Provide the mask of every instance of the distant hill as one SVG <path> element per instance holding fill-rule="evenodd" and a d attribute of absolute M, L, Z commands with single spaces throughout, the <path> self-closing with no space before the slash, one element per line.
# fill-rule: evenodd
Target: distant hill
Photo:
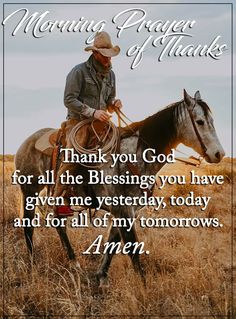
<path fill-rule="evenodd" d="M 13 161 L 14 161 L 14 157 L 15 155 L 10 154 L 6 154 L 5 156 L 4 154 L 4 158 L 5 162 L 10 161 L 8 162 Z M 3 155 L 1 153 L 0 155 L 0 159 L 2 162 L 3 158 Z"/>

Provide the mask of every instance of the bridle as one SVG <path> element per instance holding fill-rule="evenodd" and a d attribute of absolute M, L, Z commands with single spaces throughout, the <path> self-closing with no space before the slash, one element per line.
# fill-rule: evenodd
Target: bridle
<path fill-rule="evenodd" d="M 207 148 L 203 141 L 203 140 L 200 134 L 193 117 L 193 113 L 192 111 L 195 107 L 197 103 L 196 99 L 195 102 L 192 109 L 191 109 L 187 107 L 187 111 L 188 110 L 191 121 L 196 135 L 201 146 L 203 153 L 203 157 L 207 156 Z"/>

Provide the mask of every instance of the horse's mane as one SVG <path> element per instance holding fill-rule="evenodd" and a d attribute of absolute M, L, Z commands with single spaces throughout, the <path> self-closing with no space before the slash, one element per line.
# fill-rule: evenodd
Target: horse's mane
<path fill-rule="evenodd" d="M 139 131 L 139 137 L 140 143 L 142 143 L 144 147 L 151 147 L 161 151 L 161 150 L 165 149 L 168 144 L 176 137 L 175 112 L 179 109 L 179 105 L 183 102 L 181 101 L 169 105 L 163 109 L 141 121 L 135 122 L 126 127 L 128 131 L 131 128 L 132 131 Z"/>
<path fill-rule="evenodd" d="M 135 122 L 128 126 L 134 131 L 139 131 L 140 141 L 144 147 L 151 147 L 157 149 L 157 151 L 161 151 L 165 150 L 168 145 L 175 141 L 177 134 L 177 125 L 183 120 L 185 113 L 187 109 L 183 99 L 182 100 L 171 104 L 152 115 L 141 121 Z M 209 107 L 203 100 L 198 100 L 198 104 L 202 107 L 204 114 L 207 117 L 210 112 L 211 112 Z"/>

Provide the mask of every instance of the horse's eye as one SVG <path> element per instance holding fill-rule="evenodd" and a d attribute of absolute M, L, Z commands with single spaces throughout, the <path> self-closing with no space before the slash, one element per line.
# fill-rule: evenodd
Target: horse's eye
<path fill-rule="evenodd" d="M 198 125 L 204 125 L 204 121 L 202 120 L 198 120 L 196 121 Z"/>

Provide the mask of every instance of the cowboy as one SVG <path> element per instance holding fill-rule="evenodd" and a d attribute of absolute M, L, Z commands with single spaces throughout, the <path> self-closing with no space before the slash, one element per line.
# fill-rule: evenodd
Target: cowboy
<path fill-rule="evenodd" d="M 67 121 L 63 123 L 66 134 L 66 148 L 72 148 L 68 137 L 73 127 L 80 121 L 87 118 L 93 118 L 103 122 L 109 121 L 110 117 L 107 111 L 111 113 L 113 112 L 115 108 L 121 108 L 122 104 L 119 99 L 115 99 L 116 93 L 115 73 L 112 70 L 111 58 L 116 56 L 119 54 L 120 50 L 119 46 L 113 46 L 109 34 L 103 31 L 96 34 L 95 36 L 93 45 L 85 48 L 85 51 L 92 51 L 92 54 L 87 61 L 74 67 L 67 76 L 64 95 L 64 103 L 68 110 Z M 59 216 L 69 216 L 73 214 L 73 212 L 70 207 L 68 198 L 64 197 L 65 201 L 65 205 L 63 206 L 55 207 L 55 214 Z M 66 193 L 66 186 L 60 184 L 57 179 L 53 196 L 62 196 Z M 68 170 L 73 175 L 74 164 L 70 164 L 62 163 L 59 169 L 57 176 L 59 176 Z M 84 146 L 85 142 L 80 140 L 80 144 Z"/>

